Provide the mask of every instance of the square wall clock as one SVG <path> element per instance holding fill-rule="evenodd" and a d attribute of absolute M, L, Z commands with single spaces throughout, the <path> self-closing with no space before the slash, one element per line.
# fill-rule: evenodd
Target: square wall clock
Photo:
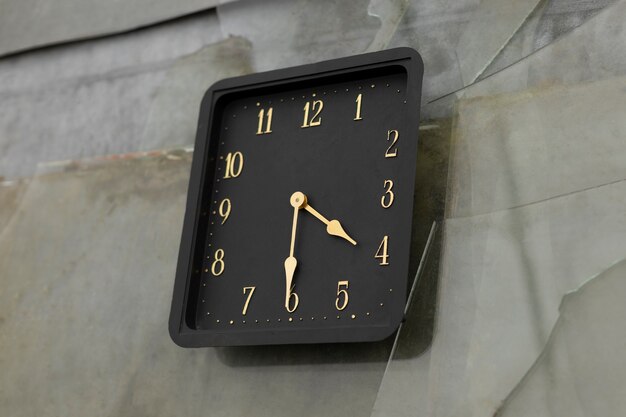
<path fill-rule="evenodd" d="M 407 47 L 223 80 L 210 87 L 202 100 L 169 323 L 171 338 L 183 347 L 376 341 L 390 336 L 402 321 L 409 279 L 417 271 L 409 271 L 419 117 L 423 63 L 418 53 Z"/>

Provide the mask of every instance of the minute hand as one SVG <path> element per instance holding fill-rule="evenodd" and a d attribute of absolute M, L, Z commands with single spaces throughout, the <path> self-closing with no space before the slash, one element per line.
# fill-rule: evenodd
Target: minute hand
<path fill-rule="evenodd" d="M 343 238 L 355 246 L 358 243 L 348 235 L 343 228 L 338 220 L 335 219 L 330 221 L 323 216 L 307 203 L 304 207 L 305 211 L 306 210 L 322 222 L 327 225 L 327 233 L 331 235 L 337 236 Z"/>
<path fill-rule="evenodd" d="M 294 207 L 291 238 L 290 251 L 289 257 L 285 260 L 284 264 L 286 276 L 286 285 L 285 302 L 285 306 L 289 311 L 289 300 L 294 287 L 293 282 L 293 278 L 297 264 L 297 260 L 294 256 L 295 241 L 296 235 L 298 213 L 299 209 L 298 207 Z"/>

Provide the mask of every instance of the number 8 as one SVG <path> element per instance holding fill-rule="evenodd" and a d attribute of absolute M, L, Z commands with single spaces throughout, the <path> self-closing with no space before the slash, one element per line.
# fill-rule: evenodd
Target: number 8
<path fill-rule="evenodd" d="M 222 249 L 218 249 L 215 253 L 215 259 L 213 262 L 211 267 L 211 271 L 214 276 L 218 276 L 222 274 L 225 268 L 225 264 L 223 259 L 224 257 L 224 250 Z"/>

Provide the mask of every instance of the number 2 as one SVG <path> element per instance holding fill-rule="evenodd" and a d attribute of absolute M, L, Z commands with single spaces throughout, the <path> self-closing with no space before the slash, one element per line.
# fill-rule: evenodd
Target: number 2
<path fill-rule="evenodd" d="M 396 130 L 388 130 L 387 141 L 389 141 L 393 135 L 393 137 L 392 141 L 390 145 L 387 149 L 385 153 L 385 158 L 389 158 L 396 157 L 397 155 L 398 149 L 394 147 L 399 137 L 399 132 Z"/>

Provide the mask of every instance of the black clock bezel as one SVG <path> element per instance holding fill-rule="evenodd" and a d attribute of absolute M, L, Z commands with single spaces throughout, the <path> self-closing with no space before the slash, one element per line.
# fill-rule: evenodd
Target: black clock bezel
<path fill-rule="evenodd" d="M 343 328 L 340 333 L 334 328 L 322 329 L 294 330 L 286 332 L 275 332 L 271 330 L 240 333 L 218 332 L 214 330 L 196 330 L 189 324 L 195 321 L 195 302 L 188 304 L 193 278 L 195 257 L 203 257 L 202 239 L 198 239 L 202 210 L 202 197 L 205 184 L 213 184 L 213 178 L 208 178 L 211 171 L 210 150 L 218 148 L 216 127 L 220 124 L 219 115 L 226 96 L 230 98 L 254 92 L 261 93 L 296 83 L 300 86 L 329 78 L 350 80 L 350 74 L 379 71 L 392 66 L 402 66 L 407 75 L 406 100 L 408 114 L 415 115 L 415 120 L 406 124 L 406 136 L 418 140 L 418 134 L 423 68 L 423 62 L 418 52 L 410 48 L 397 48 L 384 51 L 359 55 L 311 64 L 221 80 L 212 85 L 205 94 L 201 103 L 180 246 L 169 321 L 169 333 L 175 343 L 183 347 L 230 346 L 243 345 L 353 342 L 382 340 L 394 333 L 403 318 L 407 291 L 398 291 L 393 295 L 390 325 L 364 328 Z M 410 268 L 405 282 L 409 283 L 416 272 Z M 416 220 L 414 215 L 411 220 L 411 228 Z M 418 248 L 410 247 L 411 252 Z"/>

